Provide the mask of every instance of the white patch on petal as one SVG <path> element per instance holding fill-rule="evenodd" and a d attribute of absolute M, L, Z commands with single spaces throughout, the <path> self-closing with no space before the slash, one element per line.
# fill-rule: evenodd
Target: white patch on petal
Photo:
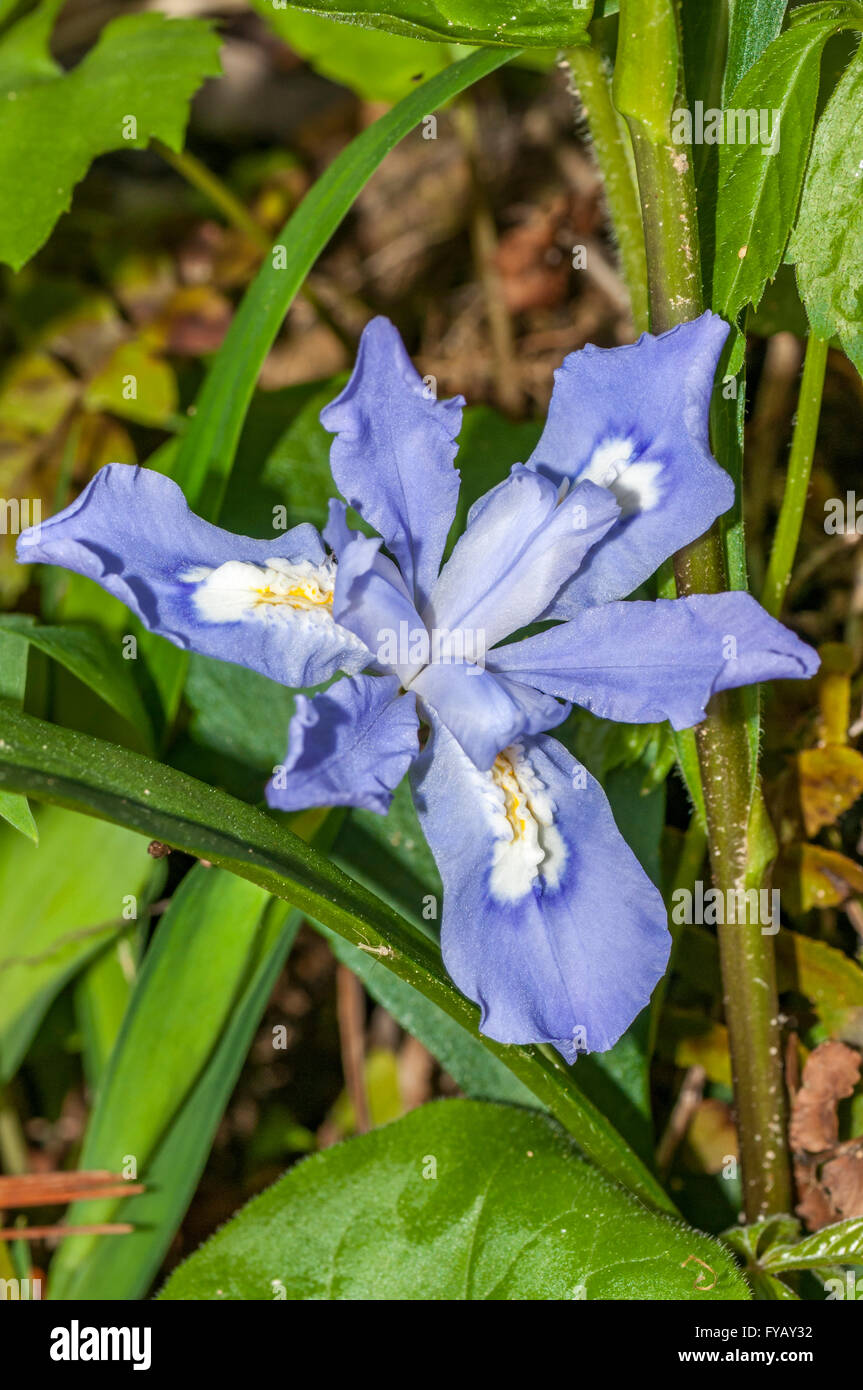
<path fill-rule="evenodd" d="M 585 469 L 578 476 L 578 481 L 589 480 L 612 491 L 621 507 L 623 517 L 655 508 L 662 499 L 658 481 L 663 469 L 662 463 L 646 461 L 631 463 L 634 448 L 632 441 L 624 439 L 611 439 L 598 446 Z"/>
<path fill-rule="evenodd" d="M 289 620 L 301 612 L 314 622 L 333 625 L 332 608 L 336 565 L 329 559 L 317 565 L 309 561 L 292 562 L 274 557 L 260 566 L 250 562 L 230 561 L 211 569 L 201 566 L 185 571 L 180 577 L 183 582 L 195 585 L 194 601 L 202 620 L 213 623 L 231 623 L 251 618 L 264 621 Z"/>
<path fill-rule="evenodd" d="M 553 889 L 558 886 L 567 855 L 566 846 L 555 824 L 556 806 L 528 760 L 520 743 L 514 743 L 498 755 L 490 771 L 476 774 L 481 783 L 484 802 L 495 837 L 490 883 L 491 893 L 502 903 L 516 903 L 531 890 L 537 878 L 542 878 L 543 886 Z"/>

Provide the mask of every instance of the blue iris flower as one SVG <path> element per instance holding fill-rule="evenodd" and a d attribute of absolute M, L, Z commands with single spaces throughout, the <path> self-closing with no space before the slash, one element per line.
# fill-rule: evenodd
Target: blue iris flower
<path fill-rule="evenodd" d="M 285 759 L 267 788 L 268 804 L 281 810 L 344 804 L 386 814 L 396 786 L 409 770 L 418 815 L 444 881 L 442 944 L 445 963 L 457 986 L 481 1007 L 483 1032 L 504 1043 L 552 1042 L 570 1062 L 579 1050 L 609 1050 L 643 1007 L 668 963 L 669 940 L 662 898 L 621 836 L 599 785 L 547 731 L 562 723 L 573 702 L 605 718 L 626 722 L 669 721 L 676 730 L 698 724 L 713 692 L 768 679 L 811 676 L 818 664 L 816 654 L 743 592 L 622 603 L 665 559 L 703 533 L 733 503 L 733 482 L 710 455 L 707 420 L 715 369 L 728 328 L 710 313 L 658 337 L 644 335 L 634 346 L 576 351 L 559 368 L 545 428 L 532 457 L 476 503 L 448 561 L 440 567 L 460 490 L 454 459 L 464 401 L 436 401 L 416 372 L 393 325 L 379 317 L 365 329 L 352 379 L 321 416 L 334 439 L 330 462 L 338 489 L 381 539 L 349 530 L 345 502 L 333 502 L 323 537 L 305 523 L 268 540 L 241 539 L 194 516 L 172 480 L 125 464 L 105 466 L 67 510 L 20 537 L 19 559 L 61 565 L 89 576 L 126 603 L 145 625 L 182 647 L 245 665 L 289 686 L 310 687 L 346 675 L 321 693 L 298 697 Z M 539 620 L 554 620 L 536 635 L 507 640 Z"/>

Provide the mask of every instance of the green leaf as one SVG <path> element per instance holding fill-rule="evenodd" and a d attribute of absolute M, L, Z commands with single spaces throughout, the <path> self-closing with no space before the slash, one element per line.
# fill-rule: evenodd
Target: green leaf
<path fill-rule="evenodd" d="M 456 56 L 451 47 L 370 29 L 360 29 L 355 25 L 346 33 L 345 26 L 324 17 L 295 8 L 275 8 L 270 0 L 252 0 L 253 6 L 285 43 L 322 75 L 351 89 L 367 101 L 395 102 L 416 88 L 417 83 L 449 66 Z"/>
<path fill-rule="evenodd" d="M 243 299 L 197 399 L 195 416 L 180 442 L 172 472 L 191 505 L 208 516 L 216 516 L 232 466 L 247 410 L 264 360 L 276 338 L 287 311 L 306 276 L 363 187 L 391 148 L 421 121 L 424 116 L 506 62 L 513 55 L 507 51 L 483 51 L 470 56 L 427 81 L 357 137 L 325 170 L 277 237 L 274 247 Z"/>
<path fill-rule="evenodd" d="M 863 294 L 860 283 L 860 265 L 863 258 L 863 210 L 861 206 L 861 164 L 859 142 L 860 113 L 863 100 L 863 54 L 859 52 L 840 81 L 818 123 L 798 220 L 789 249 L 789 258 L 795 262 L 799 288 L 814 334 L 827 341 L 836 335 L 859 372 L 863 373 Z"/>
<path fill-rule="evenodd" d="M 185 878 L 160 921 L 141 970 L 86 1131 L 80 1159 L 81 1168 L 121 1172 L 133 1157 L 138 1179 L 148 1183 L 149 1160 L 213 1054 L 250 968 L 268 900 L 266 891 L 245 880 L 218 869 L 196 866 Z M 71 1224 L 109 1221 L 117 1209 L 117 1199 L 76 1204 L 69 1218 Z M 80 1237 L 65 1242 L 58 1261 L 60 1275 L 80 1262 L 98 1241 L 94 1237 Z"/>
<path fill-rule="evenodd" d="M 516 6 L 505 0 L 399 0 L 382 12 L 375 0 L 347 6 L 339 0 L 319 0 L 315 3 L 289 6 L 349 24 L 413 38 L 480 45 L 553 48 L 566 47 L 584 41 L 592 10 L 591 3 L 556 3 L 552 0 L 523 0 Z"/>
<path fill-rule="evenodd" d="M 771 135 L 779 129 L 776 149 L 750 138 L 720 147 L 716 251 L 713 278 L 713 307 L 733 322 L 746 304 L 758 304 L 765 286 L 779 268 L 797 209 L 809 151 L 818 93 L 822 51 L 828 39 L 843 28 L 843 20 L 833 17 L 791 28 L 774 40 L 735 88 L 728 102 L 731 111 L 766 113 Z"/>
<path fill-rule="evenodd" d="M 143 747 L 153 747 L 153 732 L 148 712 L 132 673 L 134 663 L 123 658 L 118 646 L 101 630 L 89 627 L 37 626 L 21 615 L 13 614 L 0 617 L 0 633 L 12 632 L 60 664 L 120 714 L 139 733 Z"/>
<path fill-rule="evenodd" d="M 131 995 L 136 971 L 134 950 L 128 939 L 123 938 L 113 942 L 82 971 L 75 985 L 75 1010 L 83 1041 L 85 1074 L 91 1091 L 95 1092 L 117 1038 Z"/>
<path fill-rule="evenodd" d="M 26 639 L 20 635 L 9 632 L 0 631 L 0 698 L 7 699 L 22 707 L 26 689 L 28 647 Z M 38 831 L 27 798 L 15 793 L 0 792 L 0 816 L 12 826 L 34 842 L 38 844 Z"/>
<path fill-rule="evenodd" d="M 0 975 L 0 1080 L 8 1079 L 15 1071 L 47 1009 L 64 984 L 99 950 L 129 923 L 123 916 L 130 895 L 140 899 L 154 866 L 140 837 L 119 826 L 101 823 L 51 807 L 39 815 L 40 842 L 37 849 L 9 831 L 0 830 Z"/>
<path fill-rule="evenodd" d="M 263 1299 L 425 1301 L 620 1299 L 746 1300 L 747 1289 L 729 1254 L 710 1238 L 643 1207 L 577 1157 L 570 1142 L 547 1118 L 513 1108 L 462 1099 L 430 1104 L 385 1127 L 306 1159 L 248 1206 L 172 1275 L 161 1295 L 162 1299 L 206 1301 Z"/>
<path fill-rule="evenodd" d="M 175 770 L 95 738 L 46 724 L 0 703 L 0 786 L 113 820 L 248 878 L 373 954 L 386 967 L 433 1000 L 473 1036 L 477 1036 L 478 1009 L 458 993 L 444 971 L 438 950 L 422 933 L 270 817 Z M 572 1073 L 558 1057 L 529 1047 L 500 1045 L 485 1038 L 482 1043 L 509 1068 L 574 1136 L 584 1152 L 614 1177 L 649 1202 L 668 1210 L 673 1206 L 661 1186 L 596 1108 L 579 1092 Z"/>
<path fill-rule="evenodd" d="M 723 86 L 723 91 L 726 95 L 732 93 L 742 78 L 761 56 L 766 48 L 779 34 L 788 0 L 729 0 L 728 47 Z"/>
<path fill-rule="evenodd" d="M 276 981 L 302 921 L 301 915 L 272 900 L 248 961 L 247 979 L 212 1053 L 147 1165 L 148 1191 L 118 1204 L 115 1214 L 117 1221 L 135 1223 L 136 1231 L 123 1237 L 102 1237 L 81 1264 L 59 1254 L 52 1263 L 50 1296 L 77 1300 L 138 1299 L 144 1296 L 162 1261 L 204 1169 L 213 1139 Z"/>
<path fill-rule="evenodd" d="M 70 206 L 73 187 L 83 178 L 95 156 L 121 147 L 143 148 L 156 136 L 176 151 L 182 147 L 190 99 L 206 77 L 218 74 L 219 39 L 208 24 L 192 20 L 169 20 L 156 13 L 121 17 L 106 25 L 94 47 L 70 73 L 60 70 L 49 56 L 45 20 L 53 17 L 59 5 L 53 0 L 15 25 L 0 41 L 0 258 L 17 270 L 41 247 L 62 212 Z"/>
<path fill-rule="evenodd" d="M 863 1218 L 859 1217 L 828 1226 L 805 1238 L 796 1244 L 783 1246 L 777 1245 L 768 1250 L 761 1260 L 762 1267 L 766 1270 L 775 1272 L 810 1269 L 844 1263 L 860 1264 L 863 1259 Z"/>

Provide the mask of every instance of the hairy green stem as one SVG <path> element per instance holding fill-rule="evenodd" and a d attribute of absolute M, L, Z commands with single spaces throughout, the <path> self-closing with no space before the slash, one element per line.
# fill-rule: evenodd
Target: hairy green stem
<path fill-rule="evenodd" d="M 698 316 L 703 308 L 694 178 L 688 149 L 672 143 L 671 126 L 674 110 L 686 104 L 678 16 L 674 0 L 621 0 L 619 45 L 614 84 L 616 104 L 628 120 L 632 136 L 645 228 L 651 325 L 658 333 Z M 719 940 L 747 1219 L 791 1208 L 790 1172 L 785 1137 L 785 1098 L 782 1072 L 775 965 L 771 939 L 758 923 L 730 923 L 719 928 Z M 738 690 L 715 696 L 696 734 L 706 811 L 712 875 L 716 886 L 727 894 L 758 885 L 766 857 L 761 848 L 769 841 L 748 732 L 745 700 Z M 721 531 L 716 527 L 675 556 L 675 574 L 679 594 L 721 592 L 729 586 Z M 756 819 L 762 835 L 751 834 Z"/>
<path fill-rule="evenodd" d="M 587 121 L 596 158 L 602 174 L 606 201 L 617 243 L 622 273 L 630 296 L 634 327 L 639 334 L 648 328 L 647 270 L 642 222 L 628 130 L 613 104 L 609 77 L 603 56 L 594 45 L 582 45 L 568 51 L 566 57 L 571 71 L 574 89 Z"/>
<path fill-rule="evenodd" d="M 790 579 L 800 534 L 810 480 L 821 408 L 829 344 L 810 333 L 807 345 L 784 494 L 761 601 L 766 610 L 774 617 L 779 616 Z"/>

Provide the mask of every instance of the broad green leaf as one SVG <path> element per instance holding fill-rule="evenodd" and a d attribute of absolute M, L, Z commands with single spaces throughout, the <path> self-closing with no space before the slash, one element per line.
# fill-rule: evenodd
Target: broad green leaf
<path fill-rule="evenodd" d="M 147 1165 L 148 1191 L 118 1204 L 114 1219 L 135 1223 L 136 1229 L 131 1235 L 102 1238 L 81 1263 L 74 1262 L 71 1252 L 52 1261 L 50 1294 L 53 1298 L 94 1300 L 142 1298 L 155 1275 L 198 1184 L 217 1129 L 271 993 L 303 918 L 273 899 L 265 913 L 263 925 L 248 960 L 247 979 L 212 1053 Z"/>
<path fill-rule="evenodd" d="M 119 148 L 143 148 L 156 136 L 176 151 L 182 147 L 190 100 L 205 78 L 218 74 L 219 39 L 208 24 L 192 20 L 169 20 L 156 13 L 120 17 L 106 25 L 93 49 L 68 73 L 59 68 L 49 56 L 42 14 L 37 10 L 0 38 L 0 259 L 18 270 L 46 240 L 59 216 L 70 207 L 72 192 L 97 155 Z M 41 8 L 53 17 L 57 3 Z M 26 44 L 17 30 L 28 25 Z"/>
<path fill-rule="evenodd" d="M 33 719 L 7 705 L 0 705 L 0 786 L 114 821 L 224 867 L 256 883 L 377 956 L 381 963 L 432 1000 L 476 1037 L 478 1010 L 460 995 L 444 971 L 438 950 L 421 932 L 271 818 L 213 788 L 141 756 L 97 739 Z M 661 1186 L 596 1108 L 579 1093 L 573 1074 L 557 1056 L 528 1047 L 500 1045 L 485 1038 L 482 1044 L 507 1065 L 549 1111 L 576 1137 L 581 1149 L 609 1174 L 648 1201 L 667 1210 L 673 1206 Z"/>
<path fill-rule="evenodd" d="M 120 1172 L 134 1158 L 138 1179 L 147 1182 L 149 1160 L 209 1061 L 241 992 L 254 956 L 268 898 L 266 890 L 222 870 L 198 865 L 184 879 L 161 920 L 146 955 L 86 1131 L 80 1159 L 81 1168 Z M 119 1202 L 110 1200 L 77 1204 L 69 1218 L 71 1225 L 111 1220 Z M 96 1243 L 92 1237 L 66 1241 L 58 1263 L 60 1271 L 73 1268 Z"/>
<path fill-rule="evenodd" d="M 0 1081 L 13 1075 L 48 1007 L 63 986 L 97 952 L 130 923 L 128 913 L 140 905 L 153 865 L 143 839 L 118 825 L 106 824 L 50 806 L 39 814 L 40 846 L 30 845 L 10 830 L 0 828 L 0 959 Z"/>
<path fill-rule="evenodd" d="M 430 112 L 509 60 L 511 51 L 479 51 L 431 78 L 353 140 L 320 177 L 275 240 L 274 247 L 245 296 L 199 394 L 191 424 L 181 440 L 171 473 L 194 508 L 216 517 L 260 368 L 304 279 L 357 196 L 389 150 Z"/>
<path fill-rule="evenodd" d="M 465 1100 L 428 1104 L 392 1124 L 300 1162 L 283 1179 L 253 1201 L 171 1276 L 161 1298 L 203 1301 L 266 1299 L 316 1300 L 427 1301 L 650 1299 L 746 1300 L 746 1286 L 727 1251 L 709 1237 L 643 1207 L 578 1158 L 570 1141 L 545 1117 L 513 1108 Z"/>
<path fill-rule="evenodd" d="M 775 1272 L 810 1269 L 845 1263 L 863 1263 L 863 1218 L 858 1217 L 828 1226 L 792 1245 L 776 1245 L 770 1248 L 761 1259 L 762 1266 L 766 1271 Z"/>
<path fill-rule="evenodd" d="M 450 65 L 456 55 L 451 47 L 370 29 L 360 29 L 354 24 L 350 30 L 332 20 L 291 6 L 275 7 L 270 0 L 252 0 L 253 6 L 280 38 L 324 76 L 349 88 L 368 101 L 396 102 L 413 90 L 419 82 Z"/>
<path fill-rule="evenodd" d="M 729 110 L 741 116 L 741 130 L 735 124 L 735 140 L 720 147 L 716 250 L 713 275 L 713 307 L 733 322 L 746 304 L 758 304 L 765 286 L 779 268 L 797 209 L 809 152 L 818 93 L 822 51 L 828 39 L 844 26 L 835 16 L 787 30 L 772 42 L 735 88 L 728 101 Z M 766 121 L 763 135 L 775 136 L 771 145 L 754 138 L 746 112 Z"/>
<path fill-rule="evenodd" d="M 861 205 L 861 166 L 859 133 L 863 95 L 863 53 L 859 52 L 840 81 L 818 123 L 798 219 L 789 250 L 789 257 L 796 265 L 798 285 L 814 334 L 825 340 L 837 335 L 857 370 L 863 373 L 863 294 L 860 283 L 860 267 L 863 256 L 863 209 Z"/>
<path fill-rule="evenodd" d="M 768 46 L 779 34 L 788 0 L 729 0 L 728 35 L 728 48 L 723 86 L 723 91 L 727 96 L 732 93 L 742 78 L 760 57 Z"/>
<path fill-rule="evenodd" d="M 345 4 L 343 0 L 316 0 L 295 6 L 288 1 L 288 6 L 350 24 L 413 38 L 480 45 L 557 48 L 584 42 L 593 7 L 590 1 L 560 4 L 550 0 L 523 0 L 516 6 L 505 0 L 399 0 L 383 12 L 374 0 L 362 0 L 358 3 Z"/>
<path fill-rule="evenodd" d="M 26 690 L 28 647 L 26 639 L 21 635 L 0 630 L 0 698 L 7 699 L 22 707 Z M 0 792 L 0 816 L 12 826 L 34 842 L 38 844 L 38 831 L 27 798 L 15 793 Z"/>
<path fill-rule="evenodd" d="M 59 663 L 127 720 L 138 733 L 143 747 L 153 748 L 153 734 L 149 715 L 133 674 L 134 662 L 123 658 L 120 648 L 98 628 L 84 627 L 36 625 L 18 614 L 0 616 L 0 633 L 13 632 Z"/>

